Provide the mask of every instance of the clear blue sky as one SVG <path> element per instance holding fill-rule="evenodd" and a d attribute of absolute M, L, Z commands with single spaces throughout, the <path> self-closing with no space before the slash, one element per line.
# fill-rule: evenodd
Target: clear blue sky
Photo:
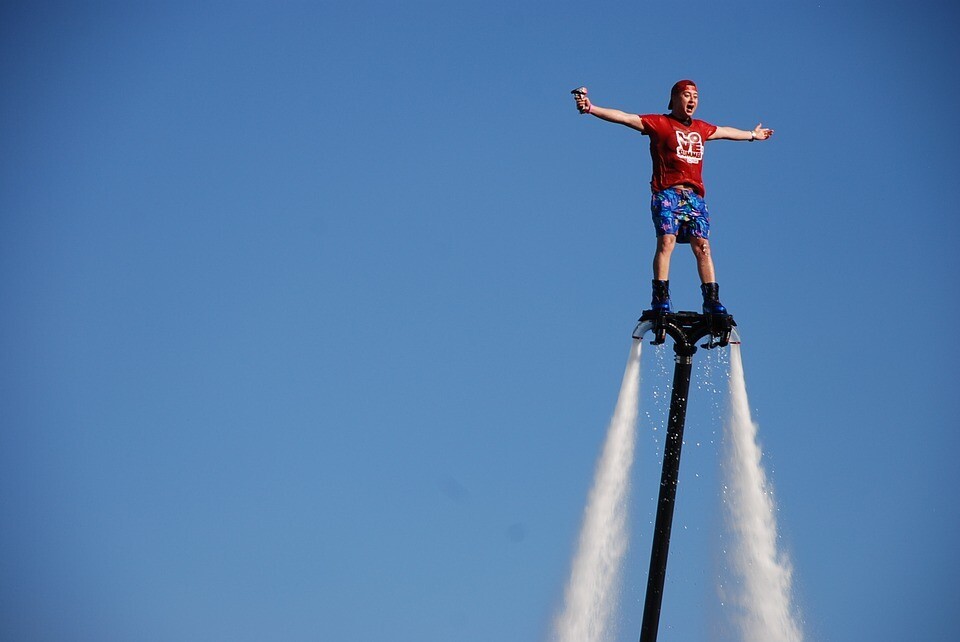
<path fill-rule="evenodd" d="M 5 2 L 0 10 L 0 551 L 0 638 L 40 642 L 330 641 L 523 642 L 545 639 L 558 606 L 595 461 L 614 405 L 636 318 L 648 302 L 653 237 L 648 217 L 648 139 L 575 112 L 569 90 L 585 83 L 596 103 L 642 113 L 665 111 L 670 84 L 687 76 L 700 84 L 699 118 L 748 129 L 760 121 L 777 131 L 770 143 L 710 142 L 705 168 L 722 299 L 741 325 L 747 385 L 777 496 L 783 544 L 793 559 L 798 602 L 810 640 L 947 642 L 960 638 L 960 558 L 958 344 L 952 323 L 960 317 L 956 184 L 957 10 L 950 2 L 692 3 L 360 2 Z M 704 639 L 719 611 L 714 585 L 722 555 L 718 480 L 722 355 L 700 352 L 697 360 L 661 631 L 664 641 Z M 620 641 L 638 638 L 658 474 L 656 390 L 668 385 L 671 354 L 646 350 L 640 433 Z M 685 310 L 698 304 L 693 260 L 680 250 L 672 276 L 675 304 Z"/>

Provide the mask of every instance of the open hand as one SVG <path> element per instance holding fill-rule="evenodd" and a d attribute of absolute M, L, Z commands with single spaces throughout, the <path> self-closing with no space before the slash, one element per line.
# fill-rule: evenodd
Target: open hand
<path fill-rule="evenodd" d="M 758 124 L 753 131 L 754 139 L 759 140 L 765 140 L 769 138 L 774 134 L 774 130 L 767 128 L 762 128 L 762 123 L 758 123 Z"/>

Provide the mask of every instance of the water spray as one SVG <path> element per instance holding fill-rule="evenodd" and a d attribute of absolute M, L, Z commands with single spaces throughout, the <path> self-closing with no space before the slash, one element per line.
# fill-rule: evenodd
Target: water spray
<path fill-rule="evenodd" d="M 626 552 L 628 537 L 627 502 L 629 486 L 629 474 L 634 455 L 640 374 L 641 341 L 633 341 L 615 411 L 610 422 L 604 446 L 596 467 L 593 484 L 584 514 L 579 541 L 565 594 L 564 606 L 555 623 L 555 642 L 602 642 L 608 639 L 616 609 L 622 560 Z"/>
<path fill-rule="evenodd" d="M 730 351 L 730 414 L 726 426 L 724 506 L 733 540 L 731 545 L 729 570 L 733 572 L 733 583 L 727 593 L 741 640 L 745 642 L 802 642 L 803 636 L 792 598 L 792 567 L 789 560 L 777 547 L 778 533 L 772 487 L 761 463 L 762 453 L 756 438 L 757 426 L 750 413 L 739 346 L 733 345 Z"/>

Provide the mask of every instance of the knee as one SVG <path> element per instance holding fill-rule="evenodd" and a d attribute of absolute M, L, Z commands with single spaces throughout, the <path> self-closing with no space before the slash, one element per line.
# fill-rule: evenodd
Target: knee
<path fill-rule="evenodd" d="M 710 257 L 710 247 L 709 243 L 706 239 L 702 239 L 698 242 L 693 242 L 691 246 L 694 253 L 697 257 L 708 258 Z"/>
<path fill-rule="evenodd" d="M 676 236 L 665 234 L 658 237 L 657 242 L 657 248 L 658 252 L 669 253 L 674 249 L 676 242 Z"/>

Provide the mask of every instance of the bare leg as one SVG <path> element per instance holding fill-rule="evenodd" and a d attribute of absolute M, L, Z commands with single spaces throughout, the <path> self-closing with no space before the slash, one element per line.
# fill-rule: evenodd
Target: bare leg
<path fill-rule="evenodd" d="M 690 239 L 691 247 L 695 256 L 699 275 L 702 283 L 712 283 L 716 282 L 715 271 L 708 239 L 694 238 Z"/>
<path fill-rule="evenodd" d="M 668 280 L 671 255 L 676 243 L 676 235 L 665 234 L 657 237 L 657 247 L 653 262 L 653 274 L 655 280 Z"/>

